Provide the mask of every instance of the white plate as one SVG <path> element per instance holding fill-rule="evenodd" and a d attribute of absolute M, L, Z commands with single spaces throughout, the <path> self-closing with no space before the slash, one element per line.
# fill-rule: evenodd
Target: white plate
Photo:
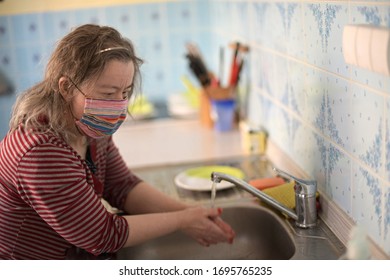
<path fill-rule="evenodd" d="M 193 169 L 186 170 L 176 175 L 174 181 L 177 186 L 183 189 L 194 191 L 211 191 L 212 185 L 211 176 L 211 172 L 209 178 L 199 177 L 193 176 L 189 176 L 188 173 L 192 171 L 194 173 L 202 168 L 195 168 Z M 240 170 L 236 168 L 225 166 L 208 166 L 204 168 L 211 168 L 215 171 L 226 173 L 231 175 L 235 175 L 239 174 L 240 179 L 243 179 L 244 173 Z M 216 185 L 216 190 L 220 190 L 230 188 L 234 186 L 232 183 L 226 181 L 222 181 Z"/>

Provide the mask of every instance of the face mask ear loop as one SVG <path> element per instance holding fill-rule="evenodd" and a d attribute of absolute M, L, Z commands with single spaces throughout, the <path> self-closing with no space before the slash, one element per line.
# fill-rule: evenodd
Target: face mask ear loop
<path fill-rule="evenodd" d="M 74 119 L 74 120 L 78 120 L 77 119 L 74 114 L 71 104 L 69 102 L 69 107 L 71 114 Z M 79 89 L 75 83 L 73 83 L 73 82 L 69 77 L 69 79 L 71 82 L 76 88 L 84 97 L 85 99 L 85 94 Z"/>
<path fill-rule="evenodd" d="M 77 121 L 81 121 L 77 119 L 74 114 L 72 108 L 72 107 L 69 103 L 69 108 L 74 121 L 74 125 L 79 133 L 81 134 L 79 135 L 84 135 L 84 134 L 76 124 Z"/>

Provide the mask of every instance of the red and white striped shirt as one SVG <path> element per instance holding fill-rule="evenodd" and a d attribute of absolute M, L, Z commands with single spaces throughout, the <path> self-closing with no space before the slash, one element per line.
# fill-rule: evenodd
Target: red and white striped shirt
<path fill-rule="evenodd" d="M 128 224 L 124 218 L 107 212 L 100 200 L 101 196 L 113 206 L 122 209 L 126 197 L 131 188 L 141 181 L 137 176 L 130 172 L 110 137 L 95 140 L 90 144 L 92 157 L 97 168 L 96 175 L 92 174 L 85 161 L 66 142 L 52 134 L 43 134 L 28 132 L 21 125 L 17 130 L 7 135 L 0 143 L 0 259 L 65 259 L 68 249 L 74 246 L 81 248 L 95 255 L 107 252 L 115 252 L 123 246 L 129 234 Z"/>

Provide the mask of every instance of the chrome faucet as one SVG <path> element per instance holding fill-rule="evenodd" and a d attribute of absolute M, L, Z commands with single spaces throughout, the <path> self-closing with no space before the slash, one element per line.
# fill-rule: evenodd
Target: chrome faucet
<path fill-rule="evenodd" d="M 265 193 L 261 191 L 242 180 L 227 174 L 219 172 L 212 172 L 211 177 L 212 181 L 218 183 L 222 181 L 222 180 L 227 181 L 241 188 L 255 196 L 272 207 L 278 210 L 295 220 L 295 224 L 299 227 L 303 228 L 307 228 L 315 226 L 317 222 L 316 194 L 317 190 L 317 185 L 315 180 L 307 180 L 299 179 L 283 171 L 276 168 L 273 168 L 276 173 L 281 177 L 288 180 L 294 180 L 295 184 L 294 186 L 295 194 L 295 211 L 287 207 Z"/>

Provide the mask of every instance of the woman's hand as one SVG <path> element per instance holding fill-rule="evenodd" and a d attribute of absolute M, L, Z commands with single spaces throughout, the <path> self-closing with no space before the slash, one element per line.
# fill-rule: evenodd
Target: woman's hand
<path fill-rule="evenodd" d="M 214 209 L 193 206 L 183 203 L 172 198 L 144 182 L 139 182 L 129 193 L 126 200 L 125 207 L 126 212 L 133 214 L 123 217 L 128 221 L 130 232 L 128 239 L 126 242 L 125 247 L 136 245 L 154 238 L 168 234 L 178 230 L 181 230 L 201 244 L 205 246 L 222 242 L 232 243 L 235 236 L 235 234 L 231 227 L 220 218 L 222 211 L 220 208 Z"/>
<path fill-rule="evenodd" d="M 222 212 L 222 208 L 216 208 L 192 207 L 185 210 L 181 211 L 180 216 L 180 227 L 185 233 L 193 238 L 200 244 L 204 246 L 208 246 L 212 244 L 216 244 L 222 242 L 232 243 L 235 237 L 235 233 L 231 227 L 225 222 L 220 218 Z"/>

